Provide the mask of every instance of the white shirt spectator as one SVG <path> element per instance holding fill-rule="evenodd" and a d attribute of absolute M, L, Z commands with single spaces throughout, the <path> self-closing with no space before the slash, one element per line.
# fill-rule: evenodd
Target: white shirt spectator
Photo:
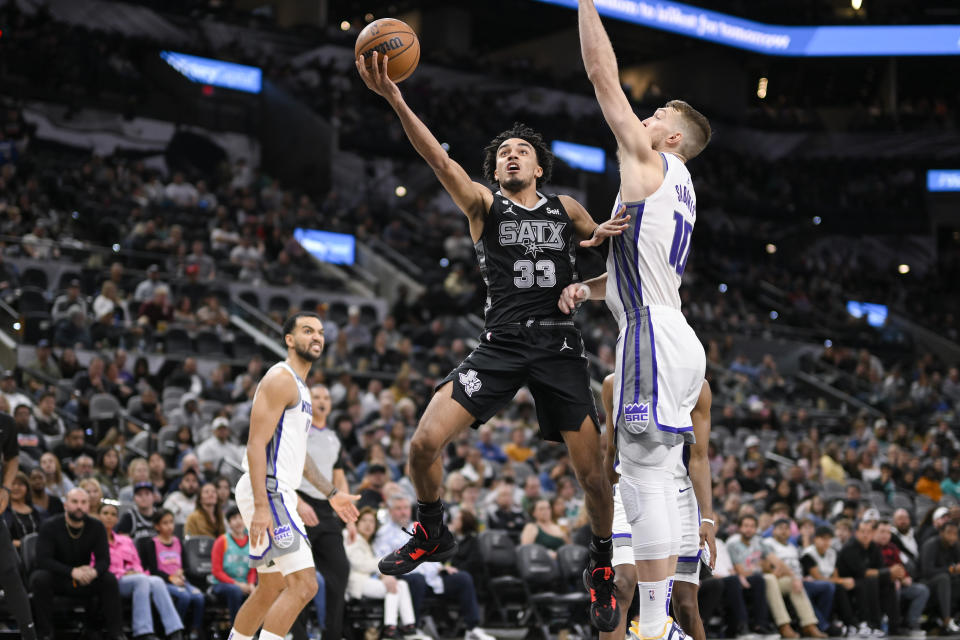
<path fill-rule="evenodd" d="M 184 207 L 190 207 L 195 206 L 198 197 L 198 193 L 195 187 L 191 184 L 182 180 L 182 176 L 175 176 L 174 181 L 167 185 L 164 191 L 165 196 L 179 206 Z"/>
<path fill-rule="evenodd" d="M 823 579 L 829 579 L 833 574 L 836 567 L 837 552 L 833 547 L 828 547 L 825 554 L 821 556 L 814 545 L 809 545 L 803 552 L 802 556 L 812 559 L 815 563 Z"/>
<path fill-rule="evenodd" d="M 796 546 L 789 543 L 782 544 L 772 537 L 764 540 L 768 549 L 772 552 L 798 577 L 803 575 L 799 559 L 799 551 Z"/>
<path fill-rule="evenodd" d="M 188 517 L 196 508 L 197 501 L 196 496 L 192 497 L 188 497 L 178 490 L 170 494 L 163 503 L 164 508 L 171 511 L 173 515 L 175 524 L 185 524 Z"/>
<path fill-rule="evenodd" d="M 218 417 L 212 423 L 213 435 L 202 442 L 197 448 L 196 453 L 202 467 L 207 470 L 217 471 L 223 459 L 239 465 L 242 459 L 243 448 L 229 441 L 229 421 L 223 417 Z"/>
<path fill-rule="evenodd" d="M 735 573 L 735 568 L 725 542 L 718 538 L 716 541 L 716 551 L 717 555 L 713 575 L 717 577 L 726 577 Z"/>

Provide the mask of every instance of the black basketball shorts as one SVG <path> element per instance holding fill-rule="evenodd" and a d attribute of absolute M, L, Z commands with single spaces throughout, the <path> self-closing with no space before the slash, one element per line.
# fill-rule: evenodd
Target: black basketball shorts
<path fill-rule="evenodd" d="M 537 325 L 529 327 L 513 325 L 486 330 L 480 337 L 480 344 L 466 359 L 437 385 L 437 390 L 448 382 L 453 382 L 452 397 L 475 418 L 474 429 L 486 422 L 511 401 L 521 387 L 528 386 L 534 399 L 541 433 L 545 440 L 562 442 L 561 431 L 578 431 L 586 417 L 590 417 L 599 432 L 599 422 L 594 396 L 591 390 L 585 349 L 579 331 L 571 325 L 544 327 Z"/>

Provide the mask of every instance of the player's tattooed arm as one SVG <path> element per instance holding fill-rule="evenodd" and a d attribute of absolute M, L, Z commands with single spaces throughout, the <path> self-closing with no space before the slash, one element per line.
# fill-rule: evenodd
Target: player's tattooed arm
<path fill-rule="evenodd" d="M 333 483 L 323 475 L 316 466 L 311 457 L 307 455 L 305 460 L 304 469 L 304 477 L 324 495 L 328 497 L 335 487 Z"/>

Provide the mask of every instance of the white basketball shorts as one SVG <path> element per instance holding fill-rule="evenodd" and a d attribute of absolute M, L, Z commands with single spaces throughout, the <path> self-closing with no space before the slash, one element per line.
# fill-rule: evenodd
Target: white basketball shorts
<path fill-rule="evenodd" d="M 680 526 L 680 544 L 675 579 L 694 584 L 699 584 L 700 563 L 701 551 L 699 544 L 700 512 L 692 484 L 688 478 L 676 478 L 675 482 Z"/>
<path fill-rule="evenodd" d="M 267 493 L 272 522 L 268 537 L 262 538 L 259 545 L 250 548 L 249 553 L 250 565 L 260 573 L 280 572 L 284 576 L 308 568 L 313 569 L 315 565 L 305 526 L 296 510 L 299 499 L 295 491 L 284 487 L 278 487 L 275 479 L 267 478 Z M 238 482 L 235 493 L 237 505 L 245 525 L 249 531 L 254 511 L 254 498 L 249 474 L 245 473 Z"/>

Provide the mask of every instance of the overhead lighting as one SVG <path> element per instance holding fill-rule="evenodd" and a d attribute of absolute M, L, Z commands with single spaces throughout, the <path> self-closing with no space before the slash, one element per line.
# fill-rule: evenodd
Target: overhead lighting
<path fill-rule="evenodd" d="M 905 264 L 900 264 L 898 268 L 898 272 L 903 275 L 907 275 L 910 271 L 910 267 L 909 265 L 904 263 Z"/>
<path fill-rule="evenodd" d="M 767 77 L 761 77 L 758 82 L 757 95 L 758 99 L 765 99 L 767 95 L 768 81 Z"/>
<path fill-rule="evenodd" d="M 340 23 L 340 27 L 342 31 L 347 31 L 350 29 L 351 25 L 349 21 L 345 20 Z"/>
<path fill-rule="evenodd" d="M 369 12 L 365 14 L 364 19 L 368 24 L 374 20 L 374 15 Z"/>
<path fill-rule="evenodd" d="M 405 186 L 401 185 L 398 185 L 395 189 L 395 195 L 398 197 L 403 197 L 407 194 L 407 190 Z"/>
<path fill-rule="evenodd" d="M 812 222 L 816 227 L 816 225 L 820 225 L 823 219 L 819 216 L 815 216 L 812 218 Z"/>
<path fill-rule="evenodd" d="M 718 289 L 720 293 L 726 293 L 728 289 L 728 285 L 724 283 L 720 283 Z"/>
<path fill-rule="evenodd" d="M 862 6 L 863 0 L 851 0 L 851 6 L 854 11 L 858 11 L 860 10 Z"/>
<path fill-rule="evenodd" d="M 779 315 L 777 311 L 776 310 L 772 310 L 769 312 L 769 316 L 771 320 L 774 320 L 778 319 Z"/>
<path fill-rule="evenodd" d="M 776 253 L 777 249 L 776 245 L 772 243 L 768 243 L 765 247 L 765 251 L 769 254 L 773 254 Z"/>

